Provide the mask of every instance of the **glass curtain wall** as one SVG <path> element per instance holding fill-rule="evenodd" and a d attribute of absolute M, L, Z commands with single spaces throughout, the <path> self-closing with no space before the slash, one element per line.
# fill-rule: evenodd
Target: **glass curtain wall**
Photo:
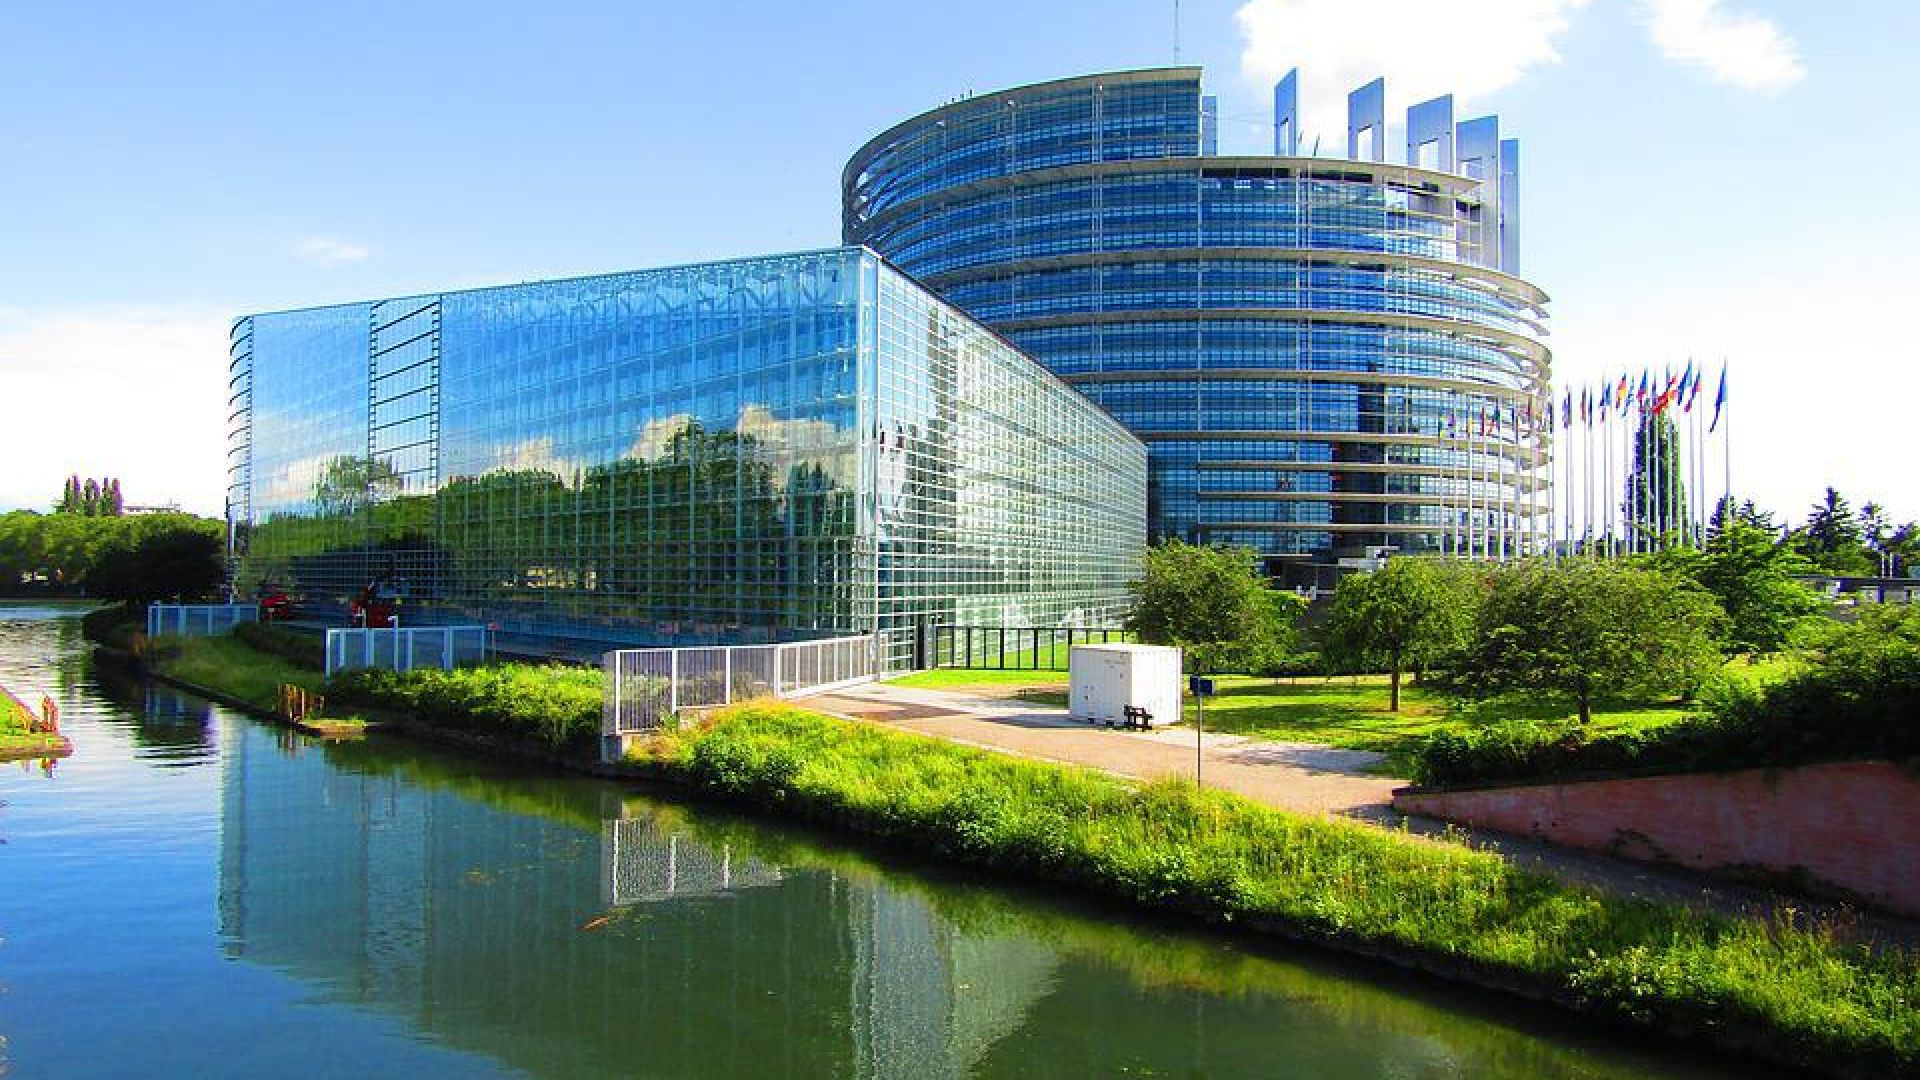
<path fill-rule="evenodd" d="M 1181 68 L 1099 74 L 977 96 L 910 119 L 872 140 L 851 158 L 843 178 L 844 239 L 867 245 L 1064 377 L 1146 441 L 1151 451 L 1151 531 L 1155 536 L 1247 544 L 1269 556 L 1328 561 L 1376 546 L 1496 557 L 1520 554 L 1543 525 L 1546 475 L 1544 293 L 1496 267 L 1485 236 L 1491 197 L 1478 177 L 1396 164 L 1315 158 L 1202 156 L 1200 70 Z"/>
<path fill-rule="evenodd" d="M 749 643 L 876 631 L 894 635 L 894 662 L 908 663 L 919 627 L 963 617 L 1018 622 L 1098 618 L 1120 606 L 1145 544 L 1145 449 L 1112 419 L 999 339 L 857 248 L 252 316 L 235 325 L 234 371 L 252 395 L 236 405 L 233 531 L 243 591 L 274 583 L 297 593 L 303 614 L 337 620 L 351 595 L 371 585 L 399 596 L 402 621 L 496 623 L 510 644 Z"/>

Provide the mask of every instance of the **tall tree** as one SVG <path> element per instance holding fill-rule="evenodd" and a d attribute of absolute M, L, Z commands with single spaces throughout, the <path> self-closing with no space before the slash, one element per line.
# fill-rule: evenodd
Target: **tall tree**
<path fill-rule="evenodd" d="M 1421 671 L 1448 664 L 1469 646 L 1480 596 L 1476 573 L 1466 565 L 1421 558 L 1397 557 L 1375 572 L 1352 574 L 1339 582 L 1323 632 L 1328 655 L 1350 667 L 1388 670 L 1390 678 L 1390 710 L 1399 711 L 1403 671 Z"/>
<path fill-rule="evenodd" d="M 1875 572 L 1875 559 L 1866 549 L 1861 525 L 1848 501 L 1830 486 L 1820 502 L 1813 505 L 1806 523 L 1793 537 L 1794 546 L 1820 570 L 1842 576 L 1866 576 Z"/>
<path fill-rule="evenodd" d="M 1642 416 L 1633 438 L 1632 461 L 1628 473 L 1623 510 L 1630 533 L 1638 537 L 1642 549 L 1668 546 L 1681 540 L 1688 525 L 1686 493 L 1680 453 L 1680 439 L 1672 418 L 1663 410 Z"/>
<path fill-rule="evenodd" d="M 1581 558 L 1551 564 L 1519 563 L 1497 571 L 1479 614 L 1475 640 L 1461 671 L 1469 684 L 1486 693 L 1523 689 L 1559 691 L 1574 698 L 1582 724 L 1590 721 L 1594 702 L 1602 699 L 1691 692 L 1724 659 L 1716 642 L 1726 618 L 1715 599 L 1679 575 L 1629 563 Z"/>

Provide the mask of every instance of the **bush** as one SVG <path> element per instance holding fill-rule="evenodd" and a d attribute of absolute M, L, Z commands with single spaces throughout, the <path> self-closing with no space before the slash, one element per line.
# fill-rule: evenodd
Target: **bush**
<path fill-rule="evenodd" d="M 323 670 L 325 666 L 325 641 L 323 637 L 266 623 L 246 622 L 236 626 L 233 633 L 241 642 L 258 651 L 270 654 L 311 670 Z"/>
<path fill-rule="evenodd" d="M 1764 690 L 1725 675 L 1708 681 L 1701 692 L 1702 714 L 1650 731 L 1616 733 L 1595 737 L 1562 723 L 1516 722 L 1434 735 L 1415 757 L 1415 778 L 1424 785 L 1546 780 L 1593 773 L 1719 771 L 1861 758 L 1902 759 L 1920 756 L 1920 609 L 1885 608 L 1867 611 L 1855 625 L 1838 625 L 1826 634 L 1811 663 Z"/>
<path fill-rule="evenodd" d="M 329 682 L 329 691 L 339 701 L 409 713 L 426 723 L 451 729 L 532 738 L 556 749 L 582 749 L 598 736 L 601 721 L 604 679 L 599 668 L 506 664 L 445 671 L 421 670 L 401 673 L 373 669 L 347 673 Z"/>

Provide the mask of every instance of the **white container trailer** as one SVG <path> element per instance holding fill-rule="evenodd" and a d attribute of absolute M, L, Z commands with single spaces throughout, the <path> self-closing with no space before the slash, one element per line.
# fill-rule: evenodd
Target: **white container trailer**
<path fill-rule="evenodd" d="M 1116 725 L 1127 724 L 1127 706 L 1143 708 L 1151 715 L 1150 723 L 1157 726 L 1176 722 L 1181 718 L 1182 690 L 1182 651 L 1176 647 L 1136 644 L 1073 645 L 1069 654 L 1070 716 L 1083 722 Z"/>

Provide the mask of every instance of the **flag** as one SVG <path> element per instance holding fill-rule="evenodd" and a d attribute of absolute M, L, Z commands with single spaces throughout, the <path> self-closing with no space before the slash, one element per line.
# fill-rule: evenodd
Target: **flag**
<path fill-rule="evenodd" d="M 1697 399 L 1704 380 L 1704 364 L 1701 369 L 1694 373 L 1691 386 L 1687 396 L 1686 408 L 1689 413 Z"/>
<path fill-rule="evenodd" d="M 1568 429 L 1572 428 L 1573 419 L 1571 389 L 1565 392 L 1561 414 L 1561 428 Z M 1584 396 L 1585 392 L 1583 389 L 1583 415 L 1584 413 Z"/>
<path fill-rule="evenodd" d="M 1693 362 L 1690 356 L 1678 384 L 1681 395 L 1685 394 L 1693 379 Z"/>
<path fill-rule="evenodd" d="M 1626 407 L 1630 384 L 1628 375 L 1623 373 L 1618 382 L 1617 388 L 1614 393 L 1613 400 L 1620 410 L 1624 411 Z"/>
<path fill-rule="evenodd" d="M 1648 374 L 1644 369 L 1634 396 L 1635 401 L 1644 411 L 1647 402 L 1649 391 L 1649 383 Z"/>
<path fill-rule="evenodd" d="M 1728 393 L 1727 372 L 1724 362 L 1714 403 L 1714 414 L 1709 429 L 1709 434 L 1716 429 L 1721 417 L 1723 407 L 1727 400 Z"/>
<path fill-rule="evenodd" d="M 1606 412 L 1611 407 L 1613 402 L 1612 389 L 1612 383 L 1603 385 L 1598 405 L 1602 413 Z"/>

